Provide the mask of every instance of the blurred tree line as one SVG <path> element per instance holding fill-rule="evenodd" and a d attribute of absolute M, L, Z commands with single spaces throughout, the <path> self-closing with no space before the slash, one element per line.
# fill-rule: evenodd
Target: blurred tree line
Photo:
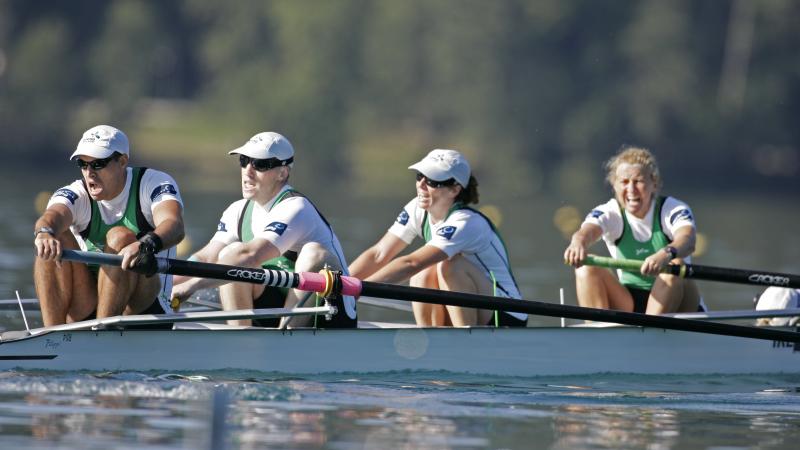
<path fill-rule="evenodd" d="M 378 193 L 404 174 L 405 167 L 433 147 L 459 148 L 468 155 L 481 179 L 513 194 L 555 189 L 568 193 L 601 188 L 601 163 L 625 142 L 655 149 L 670 184 L 733 189 L 790 189 L 797 193 L 800 186 L 800 26 L 800 3 L 790 0 L 583 0 L 334 0 L 226 0 L 112 0 L 44 1 L 10 0 L 0 2 L 0 147 L 3 157 L 36 161 L 69 153 L 85 127 L 107 122 L 141 134 L 140 144 L 184 154 L 206 148 L 210 155 L 242 143 L 255 132 L 269 129 L 285 133 L 306 156 L 314 173 L 334 181 L 354 179 Z"/>

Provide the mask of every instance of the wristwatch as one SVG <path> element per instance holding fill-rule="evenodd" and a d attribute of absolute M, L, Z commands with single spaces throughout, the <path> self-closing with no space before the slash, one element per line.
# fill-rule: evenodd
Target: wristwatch
<path fill-rule="evenodd" d="M 53 236 L 55 236 L 55 232 L 53 228 L 45 226 L 40 228 L 35 231 L 34 235 L 35 239 L 40 233 L 47 233 Z"/>
<path fill-rule="evenodd" d="M 671 246 L 668 246 L 664 247 L 664 250 L 671 255 L 671 259 L 673 259 L 677 258 L 678 251 L 675 247 Z"/>

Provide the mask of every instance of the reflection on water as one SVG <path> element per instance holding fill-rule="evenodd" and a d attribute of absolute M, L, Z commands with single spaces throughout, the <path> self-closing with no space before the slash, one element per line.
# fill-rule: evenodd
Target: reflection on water
<path fill-rule="evenodd" d="M 638 448 L 671 449 L 722 447 L 794 448 L 800 437 L 800 377 L 792 376 L 714 378 L 610 376 L 570 377 L 566 379 L 473 377 L 439 373 L 424 374 L 398 373 L 380 377 L 264 378 L 264 374 L 219 373 L 198 375 L 122 373 L 78 374 L 4 372 L 0 377 L 0 430 L 4 444 L 22 448 L 209 448 L 212 438 L 214 392 L 225 390 L 227 401 L 218 411 L 224 416 L 226 447 L 239 449 L 276 448 L 387 448 L 410 449 L 476 448 Z"/>

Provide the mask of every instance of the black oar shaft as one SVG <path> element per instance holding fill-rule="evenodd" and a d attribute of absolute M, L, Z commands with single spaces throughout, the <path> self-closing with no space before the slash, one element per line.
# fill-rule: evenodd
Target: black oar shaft
<path fill-rule="evenodd" d="M 446 291 L 369 282 L 362 282 L 362 295 L 411 301 L 485 309 L 491 309 L 553 317 L 563 317 L 572 319 L 610 322 L 638 326 L 644 326 L 686 331 L 787 342 L 800 343 L 800 333 L 793 332 L 694 320 L 678 319 L 669 317 L 557 304 L 534 301 L 502 298 L 475 294 L 457 293 Z"/>
<path fill-rule="evenodd" d="M 706 266 L 690 264 L 685 264 L 685 277 L 715 281 L 757 285 L 796 288 L 800 288 L 800 276 L 780 273 L 741 269 L 736 269 Z M 672 266 L 671 273 L 676 274 L 680 274 L 680 266 Z"/>
<path fill-rule="evenodd" d="M 800 288 L 800 275 L 796 275 L 755 270 L 727 268 L 687 264 L 680 265 L 668 265 L 663 271 L 670 274 L 687 278 L 755 285 L 795 288 Z M 619 259 L 590 255 L 586 259 L 585 264 L 637 272 L 641 269 L 642 261 L 625 259 Z"/>

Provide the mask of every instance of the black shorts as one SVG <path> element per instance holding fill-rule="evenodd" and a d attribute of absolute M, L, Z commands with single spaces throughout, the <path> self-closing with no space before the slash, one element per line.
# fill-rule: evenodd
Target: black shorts
<path fill-rule="evenodd" d="M 331 300 L 332 305 L 337 307 L 337 313 L 328 320 L 323 316 L 317 316 L 311 320 L 314 328 L 322 329 L 343 328 L 357 328 L 357 320 L 349 317 L 345 310 L 343 298 L 340 295 Z M 285 292 L 278 288 L 267 286 L 261 296 L 254 300 L 254 308 L 258 309 L 267 308 L 283 308 L 285 304 Z M 266 318 L 262 319 L 253 319 L 253 326 L 274 328 L 278 327 L 280 323 L 281 318 Z"/>
<path fill-rule="evenodd" d="M 650 294 L 650 290 L 647 290 L 631 287 L 626 286 L 632 297 L 633 298 L 634 306 L 633 312 L 640 313 L 645 313 Z"/>
<path fill-rule="evenodd" d="M 279 288 L 270 286 L 267 286 L 259 297 L 253 300 L 253 305 L 254 309 L 265 309 L 284 308 L 285 302 L 285 292 Z M 252 322 L 254 326 L 262 327 L 275 328 L 279 326 L 281 318 L 262 318 L 260 319 L 254 319 Z"/>
<path fill-rule="evenodd" d="M 502 327 L 526 327 L 528 319 L 521 320 L 510 314 L 506 312 L 502 311 L 498 311 L 495 313 L 499 315 L 498 320 L 497 326 Z M 495 316 L 493 313 L 489 320 L 485 325 L 487 326 L 494 327 L 495 325 Z"/>
<path fill-rule="evenodd" d="M 649 299 L 650 291 L 633 287 L 625 286 L 633 297 L 634 305 L 634 312 L 639 313 L 645 313 L 647 305 Z M 706 312 L 702 302 L 698 306 L 697 312 Z"/>

